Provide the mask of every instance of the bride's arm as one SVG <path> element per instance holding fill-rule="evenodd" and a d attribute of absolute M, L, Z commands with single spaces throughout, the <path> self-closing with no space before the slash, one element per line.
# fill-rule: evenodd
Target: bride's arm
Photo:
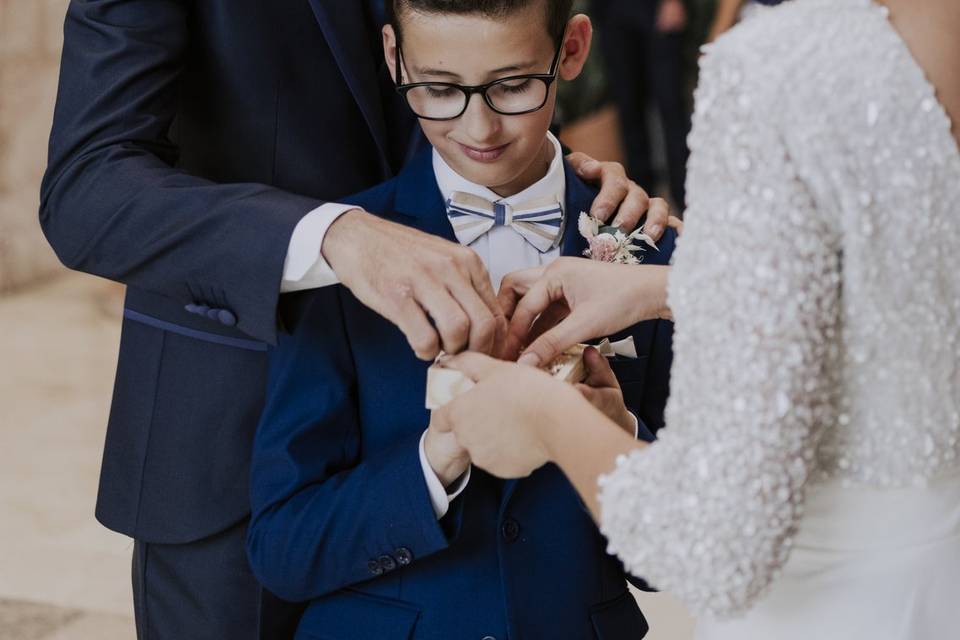
<path fill-rule="evenodd" d="M 836 357 L 839 289 L 839 250 L 826 213 L 816 207 L 781 136 L 780 119 L 790 119 L 782 76 L 756 74 L 756 65 L 738 63 L 748 55 L 726 47 L 704 59 L 691 142 L 687 226 L 677 251 L 668 296 L 675 317 L 674 358 L 666 423 L 654 445 L 625 456 L 615 470 L 601 479 L 601 525 L 613 549 L 632 573 L 646 576 L 654 586 L 677 594 L 696 612 L 724 614 L 745 608 L 764 590 L 788 555 L 820 428 L 831 420 L 831 377 Z M 575 478 L 590 457 L 568 454 L 560 465 Z"/>

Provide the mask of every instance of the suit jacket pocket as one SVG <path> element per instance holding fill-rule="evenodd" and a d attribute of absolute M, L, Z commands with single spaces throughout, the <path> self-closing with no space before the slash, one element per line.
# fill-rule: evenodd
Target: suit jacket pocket
<path fill-rule="evenodd" d="M 636 358 L 631 358 L 623 356 L 616 356 L 608 360 L 612 369 L 622 387 L 631 384 L 643 384 L 648 363 L 648 356 L 642 355 Z"/>
<path fill-rule="evenodd" d="M 346 589 L 328 597 L 312 602 L 301 620 L 296 637 L 297 640 L 352 640 L 371 638 L 379 640 L 410 640 L 413 636 L 416 625 L 421 613 L 417 607 L 400 601 L 364 593 L 351 589 Z"/>
<path fill-rule="evenodd" d="M 649 629 L 648 625 L 633 596 L 629 591 L 625 591 L 622 595 L 612 600 L 592 606 L 590 615 L 596 638 L 602 640 L 638 639 L 644 637 Z"/>

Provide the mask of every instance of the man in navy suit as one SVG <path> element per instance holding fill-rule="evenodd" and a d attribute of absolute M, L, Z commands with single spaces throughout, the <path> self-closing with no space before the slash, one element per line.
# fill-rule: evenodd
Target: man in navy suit
<path fill-rule="evenodd" d="M 359 298 L 398 325 L 421 357 L 430 358 L 441 348 L 490 350 L 499 312 L 482 263 L 464 249 L 334 202 L 393 176 L 410 157 L 418 137 L 417 125 L 395 92 L 378 52 L 383 3 L 334 0 L 71 0 L 67 14 L 59 93 L 50 142 L 49 166 L 42 185 L 40 220 L 51 244 L 65 265 L 127 284 L 120 354 L 102 467 L 96 517 L 108 527 L 135 538 L 133 580 L 138 635 L 142 638 L 280 638 L 283 608 L 261 590 L 249 570 L 243 543 L 249 512 L 249 458 L 254 429 L 262 406 L 267 346 L 276 342 L 279 294 L 341 281 Z M 634 224 L 646 205 L 641 189 L 623 186 L 622 169 L 605 164 L 607 200 L 629 200 L 619 215 Z M 664 210 L 657 210 L 654 222 L 665 223 Z"/>
<path fill-rule="evenodd" d="M 253 571 L 268 589 L 287 599 L 309 602 L 296 638 L 445 640 L 449 638 L 637 638 L 646 632 L 646 623 L 629 591 L 621 563 L 605 553 L 605 542 L 569 483 L 555 467 L 547 468 L 520 482 L 504 482 L 473 469 L 452 436 L 436 432 L 424 404 L 428 363 L 416 359 L 399 331 L 340 286 L 305 293 L 284 301 L 282 317 L 289 331 L 271 353 L 267 400 L 254 444 L 251 489 L 253 513 L 247 536 Z M 433 149 L 423 149 L 397 178 L 348 200 L 427 234 L 467 245 L 480 256 L 496 283 L 506 271 L 544 265 L 562 255 L 581 255 L 587 245 L 576 224 L 595 196 L 563 161 L 559 143 L 548 132 L 558 78 L 570 80 L 579 73 L 590 47 L 590 23 L 582 14 L 566 21 L 570 3 L 516 2 L 497 11 L 477 0 L 439 3 L 432 0 L 399 0 L 395 28 L 385 30 L 385 50 L 401 92 L 419 118 Z M 671 356 L 671 322 L 657 321 L 638 324 L 614 339 L 630 337 L 635 351 L 611 364 L 592 356 L 591 398 L 629 433 L 650 439 L 661 425 Z M 644 256 L 648 262 L 666 264 L 674 246 L 671 231 Z"/>

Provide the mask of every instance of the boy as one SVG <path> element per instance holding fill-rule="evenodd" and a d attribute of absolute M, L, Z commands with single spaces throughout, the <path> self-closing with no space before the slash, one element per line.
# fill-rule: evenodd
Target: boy
<path fill-rule="evenodd" d="M 568 482 L 556 468 L 546 467 L 523 481 L 503 482 L 471 467 L 451 435 L 434 432 L 424 402 L 427 365 L 417 359 L 397 329 L 358 302 L 347 290 L 334 286 L 291 299 L 283 317 L 290 332 L 271 355 L 267 402 L 254 446 L 252 481 L 253 515 L 248 534 L 248 550 L 254 571 L 268 589 L 290 600 L 309 601 L 297 638 L 449 639 L 454 638 L 638 638 L 647 626 L 627 587 L 622 566 L 604 552 L 605 543 Z M 420 230 L 468 245 L 484 262 L 496 287 L 506 272 L 544 264 L 560 255 L 581 255 L 586 244 L 577 232 L 577 216 L 588 209 L 593 195 L 564 165 L 558 142 L 549 133 L 557 79 L 571 80 L 580 72 L 589 50 L 591 27 L 585 15 L 569 18 L 571 0 L 394 0 L 391 25 L 384 29 L 384 53 L 399 88 L 432 144 L 398 178 L 353 198 L 354 203 Z M 649 438 L 661 424 L 670 356 L 670 323 L 651 322 L 630 329 L 639 356 L 613 362 L 620 384 L 607 379 L 603 385 L 604 410 L 626 428 Z M 666 263 L 674 242 L 669 234 L 646 260 Z M 462 310 L 453 308 L 441 322 L 459 323 Z"/>

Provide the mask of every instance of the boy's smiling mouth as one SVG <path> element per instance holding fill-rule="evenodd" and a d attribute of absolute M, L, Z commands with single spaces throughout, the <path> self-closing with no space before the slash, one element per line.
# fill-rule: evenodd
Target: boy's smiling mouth
<path fill-rule="evenodd" d="M 486 163 L 491 163 L 497 161 L 504 153 L 510 143 L 494 147 L 478 148 L 457 142 L 463 152 L 468 158 L 477 162 Z"/>

